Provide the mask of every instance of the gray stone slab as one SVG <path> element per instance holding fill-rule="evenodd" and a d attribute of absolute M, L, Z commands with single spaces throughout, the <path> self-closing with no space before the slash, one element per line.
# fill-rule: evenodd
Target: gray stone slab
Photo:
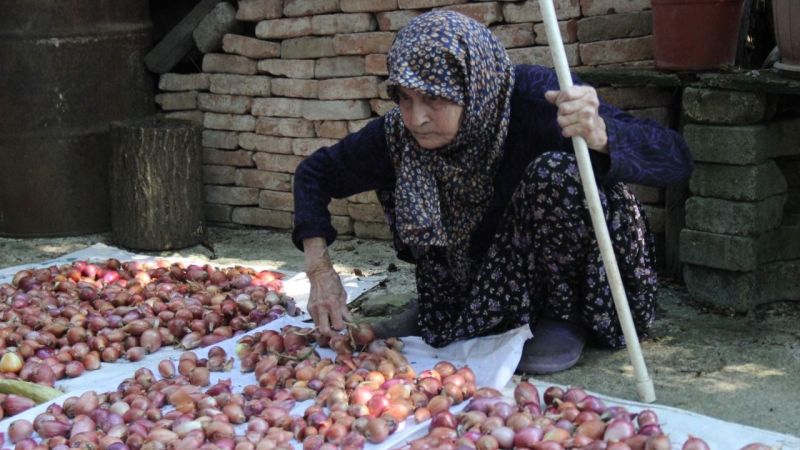
<path fill-rule="evenodd" d="M 680 234 L 680 256 L 682 262 L 697 265 L 733 271 L 751 271 L 756 269 L 759 263 L 759 248 L 764 237 L 749 237 L 724 234 L 712 233 L 684 228 Z"/>
<path fill-rule="evenodd" d="M 763 125 L 736 126 L 704 125 L 690 124 L 683 127 L 682 133 L 686 140 L 695 161 L 742 165 L 757 164 L 762 162 L 771 157 L 774 152 L 770 147 L 771 141 L 767 126 Z"/>
<path fill-rule="evenodd" d="M 690 87 L 683 90 L 682 110 L 690 120 L 702 123 L 714 124 L 739 125 L 756 124 L 767 119 L 771 111 L 769 98 L 765 93 L 713 89 L 695 88 Z"/>
<path fill-rule="evenodd" d="M 743 201 L 756 201 L 787 192 L 786 180 L 775 162 L 769 160 L 757 165 L 740 166 L 719 164 L 696 164 L 690 179 L 690 189 L 693 195 Z"/>
<path fill-rule="evenodd" d="M 234 6 L 227 2 L 223 2 L 216 5 L 199 23 L 193 32 L 193 39 L 198 49 L 203 53 L 212 53 L 221 49 L 224 35 L 228 33 L 238 34 L 242 28 L 242 23 L 236 20 L 236 10 Z"/>
<path fill-rule="evenodd" d="M 695 230 L 744 236 L 753 235 L 760 235 L 770 230 L 778 228 L 783 220 L 784 207 L 787 197 L 786 195 L 778 195 L 754 202 L 733 201 L 714 198 L 699 197 L 695 196 L 688 199 L 685 207 L 686 214 L 685 219 L 686 227 Z"/>
<path fill-rule="evenodd" d="M 165 35 L 145 57 L 144 61 L 148 69 L 152 72 L 161 74 L 169 72 L 176 65 L 195 47 L 193 35 L 193 31 L 203 18 L 218 4 L 221 0 L 201 0 L 176 26 Z"/>

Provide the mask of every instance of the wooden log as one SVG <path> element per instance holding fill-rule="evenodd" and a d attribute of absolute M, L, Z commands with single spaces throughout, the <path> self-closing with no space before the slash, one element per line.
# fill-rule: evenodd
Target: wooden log
<path fill-rule="evenodd" d="M 110 186 L 112 241 L 121 246 L 134 249 L 155 251 L 182 248 L 197 244 L 204 238 L 201 136 L 202 127 L 189 121 L 148 117 L 112 123 L 110 133 L 112 146 L 110 162 Z"/>

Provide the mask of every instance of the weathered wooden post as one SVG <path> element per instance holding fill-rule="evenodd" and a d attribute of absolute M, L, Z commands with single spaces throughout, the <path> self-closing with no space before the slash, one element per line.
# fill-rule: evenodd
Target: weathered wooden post
<path fill-rule="evenodd" d="M 199 243 L 204 235 L 201 139 L 202 127 L 191 122 L 148 117 L 139 119 L 111 123 L 110 193 L 112 236 L 113 242 L 127 248 L 145 250 L 164 250 L 188 247 Z"/>

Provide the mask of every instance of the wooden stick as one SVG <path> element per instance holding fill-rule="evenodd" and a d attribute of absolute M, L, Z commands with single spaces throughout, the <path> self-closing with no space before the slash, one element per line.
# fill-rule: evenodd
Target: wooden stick
<path fill-rule="evenodd" d="M 632 363 L 637 383 L 637 389 L 640 400 L 650 403 L 656 400 L 653 383 L 648 374 L 624 289 L 602 209 L 586 142 L 582 137 L 573 137 L 572 140 L 578 164 L 580 176 L 586 197 L 595 233 L 601 253 L 615 306 L 627 345 L 629 356 Z M 560 33 L 552 0 L 539 0 L 549 45 L 561 90 L 567 89 L 573 85 Z"/>

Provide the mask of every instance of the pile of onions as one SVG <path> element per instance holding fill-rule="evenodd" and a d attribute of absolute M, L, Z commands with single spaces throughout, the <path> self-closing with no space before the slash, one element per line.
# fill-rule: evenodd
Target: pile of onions
<path fill-rule="evenodd" d="M 258 271 L 244 267 L 219 268 L 166 262 L 120 262 L 114 258 L 97 264 L 78 261 L 65 265 L 19 271 L 10 283 L 0 285 L 0 376 L 51 386 L 59 379 L 78 377 L 86 371 L 99 369 L 101 362 L 115 362 L 121 358 L 134 362 L 164 346 L 177 345 L 187 349 L 209 346 L 285 315 L 299 315 L 292 299 L 282 293 L 282 274 L 270 271 Z"/>

